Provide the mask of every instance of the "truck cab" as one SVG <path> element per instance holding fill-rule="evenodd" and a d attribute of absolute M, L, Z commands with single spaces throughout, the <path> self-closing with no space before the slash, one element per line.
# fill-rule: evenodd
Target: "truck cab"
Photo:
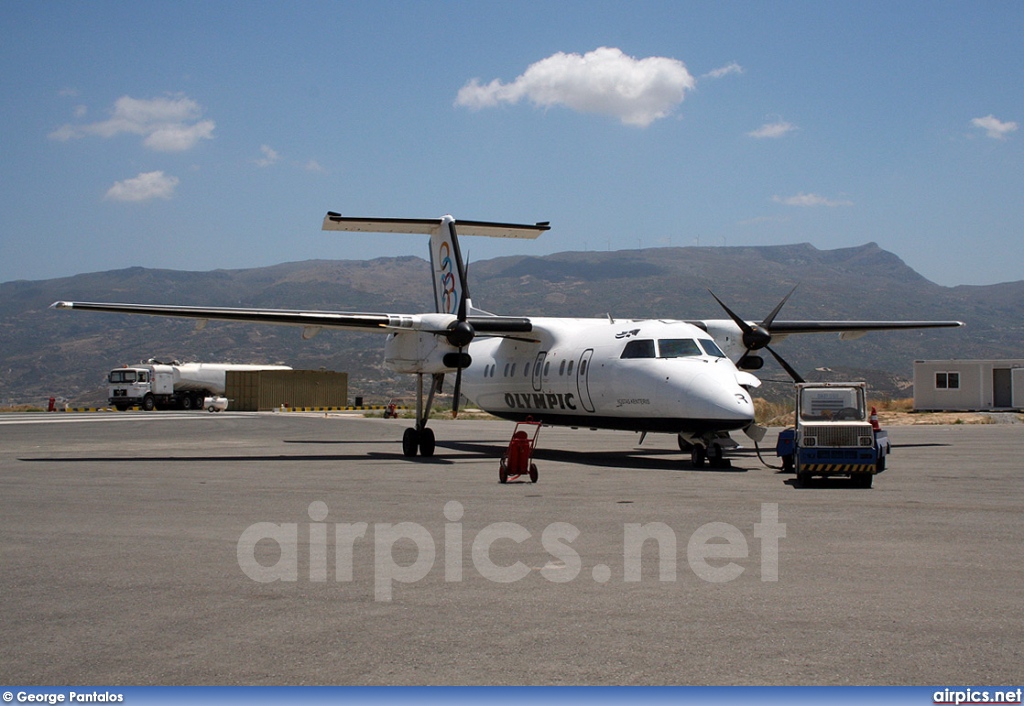
<path fill-rule="evenodd" d="M 157 408 L 177 404 L 178 400 L 175 394 L 174 366 L 158 364 L 132 367 L 125 366 L 111 370 L 108 376 L 108 401 L 110 405 L 121 411 L 137 405 L 147 412 Z"/>
<path fill-rule="evenodd" d="M 795 426 L 780 433 L 776 451 L 783 461 L 784 470 L 795 471 L 801 485 L 807 485 L 813 476 L 832 477 L 849 477 L 856 486 L 870 488 L 875 474 L 885 471 L 885 460 L 890 448 L 887 433 L 878 429 L 869 419 L 866 401 L 866 386 L 863 382 L 851 383 L 797 383 L 796 388 L 796 403 Z"/>
<path fill-rule="evenodd" d="M 108 376 L 108 400 L 109 404 L 122 411 L 136 405 L 141 405 L 144 398 L 151 392 L 150 377 L 151 371 L 147 368 L 125 366 L 111 370 Z"/>

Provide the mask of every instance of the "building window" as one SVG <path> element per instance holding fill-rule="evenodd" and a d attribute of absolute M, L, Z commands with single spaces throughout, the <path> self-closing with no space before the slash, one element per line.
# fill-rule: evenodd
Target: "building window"
<path fill-rule="evenodd" d="M 959 372 L 936 372 L 936 389 L 959 389 L 960 387 Z"/>

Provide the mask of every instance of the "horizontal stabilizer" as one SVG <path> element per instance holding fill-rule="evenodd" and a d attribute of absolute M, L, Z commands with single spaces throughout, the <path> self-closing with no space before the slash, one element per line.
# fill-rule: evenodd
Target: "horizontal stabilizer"
<path fill-rule="evenodd" d="M 445 219 L 440 218 L 426 219 L 370 218 L 344 217 L 334 212 L 328 212 L 324 219 L 322 230 L 382 233 L 417 234 L 431 235 L 437 231 Z M 454 222 L 460 235 L 469 235 L 493 237 L 534 239 L 551 228 L 548 222 L 541 222 L 531 225 L 478 221 L 458 220 Z"/>

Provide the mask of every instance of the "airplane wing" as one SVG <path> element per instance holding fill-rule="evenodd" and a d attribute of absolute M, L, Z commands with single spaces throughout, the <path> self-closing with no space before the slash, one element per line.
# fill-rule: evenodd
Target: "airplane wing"
<path fill-rule="evenodd" d="M 347 330 L 375 331 L 385 333 L 396 330 L 420 330 L 440 333 L 457 317 L 440 314 L 399 314 L 263 309 L 136 304 L 118 303 L 59 301 L 50 306 L 55 309 L 68 309 L 195 319 L 207 321 L 212 320 L 299 326 L 310 331 L 328 328 Z M 477 332 L 493 335 L 531 332 L 532 324 L 527 317 L 475 316 L 467 319 Z"/>
<path fill-rule="evenodd" d="M 781 341 L 791 335 L 804 334 L 837 333 L 842 340 L 855 340 L 872 331 L 901 331 L 918 329 L 951 328 L 965 326 L 962 321 L 922 320 L 891 321 L 871 320 L 853 320 L 845 321 L 823 320 L 782 320 L 758 323 L 747 321 L 743 322 L 744 328 L 736 320 L 718 319 L 693 320 L 689 322 L 709 332 L 724 347 L 733 348 L 738 353 L 765 348 L 769 343 Z"/>
<path fill-rule="evenodd" d="M 757 355 L 749 355 L 762 349 L 767 350 L 797 383 L 803 381 L 799 373 L 768 344 L 783 340 L 790 335 L 816 333 L 839 333 L 841 340 L 854 340 L 871 331 L 886 331 L 961 327 L 965 324 L 960 321 L 884 321 L 872 320 L 828 321 L 805 320 L 777 321 L 775 317 L 785 300 L 761 323 L 743 320 L 723 304 L 723 306 L 732 318 L 725 320 L 699 320 L 690 322 L 708 332 L 741 369 L 759 369 L 763 362 Z"/>
<path fill-rule="evenodd" d="M 853 340 L 862 336 L 871 331 L 886 331 L 920 329 L 964 327 L 964 321 L 879 321 L 875 320 L 861 321 L 830 321 L 794 320 L 792 321 L 773 321 L 770 326 L 771 335 L 776 340 L 781 340 L 785 337 L 792 334 L 825 333 L 839 333 L 842 340 Z"/>

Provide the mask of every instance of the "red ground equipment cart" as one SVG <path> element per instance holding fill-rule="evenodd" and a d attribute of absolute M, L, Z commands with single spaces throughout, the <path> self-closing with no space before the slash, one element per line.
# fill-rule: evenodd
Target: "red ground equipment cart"
<path fill-rule="evenodd" d="M 531 482 L 536 484 L 538 477 L 538 470 L 532 459 L 541 425 L 541 422 L 526 421 L 517 422 L 508 447 L 501 458 L 499 472 L 499 481 L 504 484 L 510 479 L 515 479 L 528 474 Z"/>

